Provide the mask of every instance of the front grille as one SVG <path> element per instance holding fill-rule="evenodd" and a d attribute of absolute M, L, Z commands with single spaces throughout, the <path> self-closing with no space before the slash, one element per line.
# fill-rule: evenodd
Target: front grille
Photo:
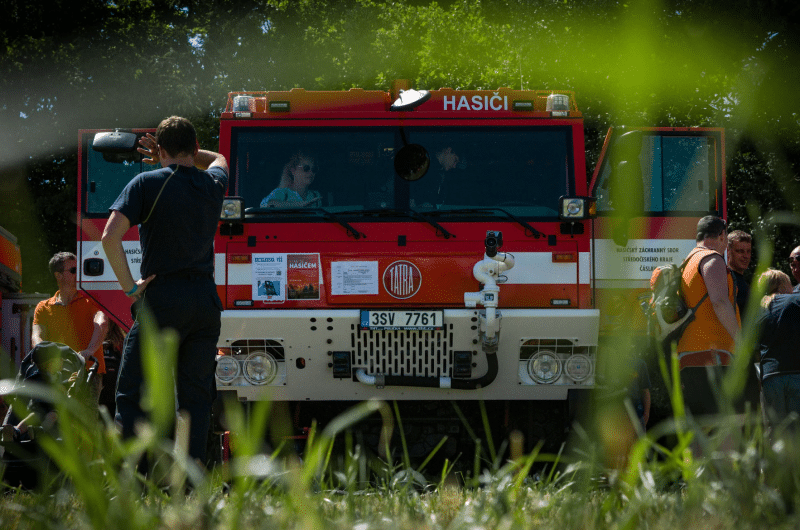
<path fill-rule="evenodd" d="M 452 325 L 446 325 L 444 329 L 424 331 L 407 330 L 399 331 L 377 330 L 362 330 L 355 326 L 351 336 L 354 362 L 353 368 L 364 368 L 368 375 L 379 375 L 434 377 L 450 377 L 452 370 Z"/>

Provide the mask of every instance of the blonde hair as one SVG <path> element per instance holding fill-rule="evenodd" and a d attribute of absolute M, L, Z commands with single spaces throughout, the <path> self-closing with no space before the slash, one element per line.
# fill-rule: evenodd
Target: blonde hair
<path fill-rule="evenodd" d="M 301 160 L 305 160 L 309 161 L 311 165 L 315 165 L 315 160 L 313 156 L 308 155 L 299 149 L 291 157 L 288 162 L 284 165 L 278 187 L 281 188 L 286 188 L 290 187 L 293 181 L 292 173 L 290 172 L 291 168 L 298 166 Z"/>
<path fill-rule="evenodd" d="M 759 276 L 757 281 L 757 285 L 759 292 L 765 292 L 760 305 L 766 309 L 777 294 L 781 294 L 781 287 L 788 286 L 791 292 L 791 280 L 787 274 L 777 269 L 770 268 Z"/>

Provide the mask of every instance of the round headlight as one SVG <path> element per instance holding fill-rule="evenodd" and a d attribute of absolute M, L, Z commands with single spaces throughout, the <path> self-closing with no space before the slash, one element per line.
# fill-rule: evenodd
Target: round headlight
<path fill-rule="evenodd" d="M 592 373 L 592 362 L 586 355 L 580 354 L 574 354 L 565 362 L 565 371 L 568 376 L 575 381 L 581 382 L 589 378 Z"/>
<path fill-rule="evenodd" d="M 238 197 L 228 197 L 223 200 L 221 215 L 221 220 L 238 221 L 242 219 L 243 200 Z"/>
<path fill-rule="evenodd" d="M 230 202 L 224 205 L 224 211 L 225 217 L 238 217 L 240 213 L 239 211 L 238 204 Z"/>
<path fill-rule="evenodd" d="M 216 372 L 216 377 L 221 383 L 228 384 L 230 383 L 238 377 L 240 372 L 240 365 L 232 356 L 221 356 L 217 359 Z"/>
<path fill-rule="evenodd" d="M 272 355 L 264 352 L 254 352 L 245 359 L 243 369 L 245 379 L 252 384 L 257 385 L 263 385 L 271 383 L 275 379 L 278 369 L 276 360 Z"/>
<path fill-rule="evenodd" d="M 535 354 L 529 359 L 527 367 L 528 372 L 531 378 L 538 383 L 549 384 L 557 380 L 561 374 L 562 366 L 560 359 L 551 351 L 544 350 Z"/>
<path fill-rule="evenodd" d="M 577 215 L 581 213 L 582 207 L 582 201 L 574 199 L 569 202 L 567 206 L 567 210 L 570 215 Z"/>

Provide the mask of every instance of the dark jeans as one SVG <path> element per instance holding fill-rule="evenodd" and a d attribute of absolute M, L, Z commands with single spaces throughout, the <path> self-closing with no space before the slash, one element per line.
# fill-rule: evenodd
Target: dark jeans
<path fill-rule="evenodd" d="M 762 381 L 762 390 L 767 411 L 767 415 L 773 425 L 776 425 L 783 420 L 793 411 L 800 416 L 800 374 L 781 374 L 769 376 Z"/>
<path fill-rule="evenodd" d="M 685 367 L 680 372 L 680 376 L 685 406 L 694 416 L 716 414 L 720 413 L 718 388 L 720 388 L 722 379 L 729 366 L 716 366 Z"/>
<path fill-rule="evenodd" d="M 220 319 L 222 307 L 213 278 L 208 275 L 174 275 L 164 278 L 156 278 L 148 285 L 142 301 L 151 312 L 159 328 L 172 328 L 179 334 L 179 347 L 176 366 L 163 368 L 175 371 L 177 399 L 177 407 L 190 415 L 190 430 L 189 455 L 205 463 L 205 458 L 212 404 L 215 396 L 215 358 L 221 323 Z M 121 427 L 123 437 L 134 437 L 134 425 L 145 417 L 140 401 L 142 396 L 143 380 L 140 346 L 142 340 L 139 319 L 145 317 L 140 311 L 126 339 L 120 366 L 116 397 L 116 421 Z"/>

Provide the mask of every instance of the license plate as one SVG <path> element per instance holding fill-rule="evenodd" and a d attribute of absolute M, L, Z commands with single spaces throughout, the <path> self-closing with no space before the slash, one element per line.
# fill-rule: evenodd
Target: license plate
<path fill-rule="evenodd" d="M 443 311 L 399 310 L 361 310 L 361 329 L 370 330 L 430 330 L 441 329 L 443 326 Z"/>

